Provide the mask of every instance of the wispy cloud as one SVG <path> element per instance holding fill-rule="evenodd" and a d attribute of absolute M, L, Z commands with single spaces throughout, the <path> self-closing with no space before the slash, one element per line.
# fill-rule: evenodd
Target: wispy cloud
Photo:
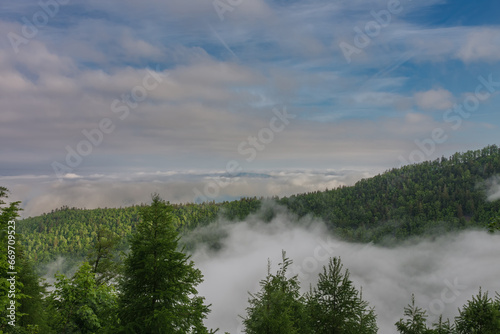
<path fill-rule="evenodd" d="M 452 93 L 445 89 L 433 89 L 428 91 L 416 93 L 414 97 L 416 104 L 421 108 L 425 110 L 445 110 L 452 107 L 453 103 L 453 98 Z"/>
<path fill-rule="evenodd" d="M 500 199 L 500 176 L 496 176 L 487 180 L 485 186 L 486 184 L 487 199 L 490 201 L 495 201 Z"/>
<path fill-rule="evenodd" d="M 63 6 L 16 54 L 8 38 L 0 39 L 0 138 L 2 143 L 0 172 L 4 175 L 49 175 L 52 171 L 51 162 L 65 160 L 68 146 L 74 148 L 82 139 L 82 131 L 94 129 L 104 117 L 111 119 L 116 128 L 72 173 L 82 175 L 101 173 L 189 169 L 223 169 L 227 161 L 240 158 L 237 149 L 239 143 L 257 132 L 268 123 L 273 107 L 284 104 L 297 118 L 246 170 L 293 168 L 306 169 L 391 168 L 398 164 L 397 156 L 411 152 L 414 140 L 427 137 L 434 128 L 446 126 L 441 116 L 426 110 L 445 110 L 459 97 L 474 90 L 477 77 L 491 75 L 495 84 L 500 81 L 496 43 L 499 27 L 491 24 L 444 24 L 439 20 L 442 1 L 401 2 L 402 10 L 390 18 L 368 45 L 347 64 L 338 44 L 343 41 L 353 43 L 359 27 L 363 31 L 388 9 L 388 1 L 355 1 L 336 3 L 324 0 L 301 2 L 263 1 L 244 1 L 225 12 L 221 21 L 212 1 L 89 1 L 76 0 Z M 436 150 L 435 156 L 490 144 L 500 120 L 494 109 L 500 97 L 494 94 L 474 116 L 469 117 L 456 135 Z M 110 107 L 115 100 L 124 98 L 152 70 L 165 76 L 164 81 L 123 121 Z M 23 1 L 8 5 L 0 18 L 0 31 L 22 34 L 26 20 L 42 9 L 39 5 Z M 467 10 L 460 1 L 452 4 L 456 14 Z M 477 137 L 479 127 L 483 136 Z"/>

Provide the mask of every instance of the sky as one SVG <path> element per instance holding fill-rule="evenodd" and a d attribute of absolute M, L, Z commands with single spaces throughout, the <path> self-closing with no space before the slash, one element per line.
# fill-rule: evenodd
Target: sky
<path fill-rule="evenodd" d="M 314 0 L 301 1 L 265 0 L 146 0 L 142 1 L 52 0 L 32 1 L 22 0 L 3 4 L 0 13 L 0 182 L 11 190 L 11 200 L 22 200 L 26 216 L 47 212 L 62 205 L 85 207 L 128 205 L 148 201 L 150 192 L 156 191 L 172 202 L 233 199 L 242 196 L 274 196 L 354 184 L 356 180 L 388 169 L 498 143 L 500 88 L 500 2 L 492 0 L 469 1 L 421 0 L 346 1 Z"/>

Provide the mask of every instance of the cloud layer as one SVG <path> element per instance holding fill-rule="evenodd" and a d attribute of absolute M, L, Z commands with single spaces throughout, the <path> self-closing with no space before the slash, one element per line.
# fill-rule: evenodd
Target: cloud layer
<path fill-rule="evenodd" d="M 11 191 L 10 201 L 22 201 L 23 217 L 36 216 L 64 206 L 92 209 L 99 207 L 123 207 L 148 202 L 152 193 L 159 193 L 164 199 L 173 203 L 189 203 L 214 200 L 218 201 L 239 199 L 241 197 L 258 197 L 287 196 L 299 193 L 336 188 L 343 185 L 352 185 L 362 178 L 373 175 L 363 171 L 350 170 L 330 171 L 318 171 L 291 170 L 287 171 L 275 171 L 255 172 L 245 171 L 232 175 L 224 171 L 199 171 L 139 172 L 132 174 L 98 174 L 84 177 L 76 174 L 67 174 L 63 181 L 53 180 L 51 176 L 25 176 L 0 178 L 0 183 Z"/>
<path fill-rule="evenodd" d="M 349 269 L 351 278 L 358 289 L 362 286 L 364 298 L 375 308 L 380 333 L 397 333 L 394 323 L 403 317 L 403 308 L 410 303 L 412 293 L 416 295 L 416 303 L 427 311 L 429 323 L 437 320 L 440 314 L 453 320 L 458 310 L 480 289 L 489 290 L 491 294 L 500 289 L 497 278 L 500 274 L 500 269 L 497 265 L 497 255 L 500 250 L 500 235 L 491 235 L 482 231 L 472 231 L 436 237 L 432 240 L 416 240 L 390 249 L 369 245 L 347 243 L 327 234 L 324 226 L 320 221 L 303 220 L 299 222 L 284 212 L 267 225 L 255 218 L 232 225 L 221 225 L 227 234 L 222 250 L 216 253 L 200 250 L 194 254 L 193 259 L 206 278 L 199 288 L 200 294 L 206 296 L 207 302 L 212 304 L 212 312 L 206 322 L 209 326 L 233 333 L 243 333 L 240 316 L 245 316 L 249 291 L 255 294 L 259 289 L 259 282 L 267 274 L 267 260 L 271 259 L 272 271 L 276 270 L 281 258 L 281 251 L 285 249 L 288 257 L 294 260 L 293 273 L 298 274 L 304 291 L 308 291 L 309 285 L 317 283 L 317 274 L 323 265 L 327 264 L 326 255 L 340 256 L 345 268 Z"/>
<path fill-rule="evenodd" d="M 352 1 L 333 4 L 325 0 L 316 0 L 305 3 L 274 1 L 244 1 L 221 13 L 207 1 L 142 1 L 75 1 L 59 7 L 46 21 L 34 22 L 37 17 L 47 16 L 39 5 L 22 1 L 7 6 L 0 18 L 0 29 L 7 37 L 0 40 L 0 102 L 1 175 L 55 175 L 54 162 L 66 166 L 62 172 L 84 175 L 182 169 L 223 169 L 228 160 L 243 159 L 237 146 L 268 127 L 275 107 L 284 107 L 296 117 L 266 145 L 247 170 L 292 168 L 349 169 L 390 168 L 399 165 L 398 155 L 407 155 L 415 149 L 415 141 L 425 138 L 436 128 L 446 128 L 452 133 L 428 158 L 433 158 L 459 150 L 481 147 L 494 142 L 499 120 L 494 108 L 500 95 L 492 94 L 473 115 L 464 119 L 459 131 L 450 131 L 443 114 L 461 97 L 475 92 L 479 76 L 493 75 L 493 81 L 498 83 L 498 39 L 500 28 L 486 20 L 491 9 L 477 4 L 472 12 L 462 0 L 449 4 L 439 0 L 403 2 L 401 10 L 386 18 L 387 1 Z M 95 133 L 103 120 L 111 124 L 110 131 L 89 146 L 86 133 Z M 349 65 L 339 45 L 343 41 L 357 48 Z M 79 153 L 81 160 L 72 164 L 67 161 L 71 151 Z M 479 22 L 462 24 L 464 14 L 473 15 Z M 447 22 L 441 22 L 444 9 L 454 12 Z M 8 38 L 14 34 L 25 39 L 18 45 Z M 36 33 L 28 34 L 27 21 L 36 26 Z M 162 78 L 157 86 L 147 76 Z M 366 29 L 378 25 L 374 32 L 366 34 Z M 360 31 L 365 35 L 365 44 L 361 43 Z"/>

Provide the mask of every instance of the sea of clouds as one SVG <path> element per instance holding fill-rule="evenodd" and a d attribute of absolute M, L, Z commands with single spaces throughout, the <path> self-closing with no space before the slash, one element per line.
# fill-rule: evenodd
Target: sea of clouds
<path fill-rule="evenodd" d="M 211 305 L 211 312 L 206 322 L 209 327 L 238 334 L 243 333 L 241 316 L 245 316 L 249 294 L 259 291 L 259 281 L 266 278 L 268 259 L 272 264 L 271 272 L 275 273 L 281 260 L 282 250 L 294 261 L 290 274 L 298 274 L 304 293 L 317 283 L 317 274 L 332 256 L 340 257 L 345 268 L 349 270 L 351 279 L 358 289 L 362 288 L 363 298 L 375 307 L 379 332 L 386 334 L 397 333 L 394 323 L 403 317 L 404 307 L 411 303 L 411 295 L 415 294 L 416 304 L 427 311 L 429 324 L 437 321 L 440 314 L 452 321 L 462 306 L 482 289 L 490 291 L 492 297 L 495 291 L 500 291 L 498 257 L 500 253 L 500 234 L 491 235 L 484 231 L 470 231 L 438 236 L 432 239 L 416 239 L 391 247 L 382 247 L 371 244 L 360 244 L 345 242 L 328 233 L 324 224 L 320 221 L 309 218 L 299 220 L 286 212 L 281 212 L 269 223 L 262 222 L 257 215 L 235 224 L 219 222 L 217 229 L 222 229 L 226 237 L 222 242 L 222 248 L 215 252 L 203 247 L 195 251 L 192 258 L 204 274 L 205 280 L 199 287 L 199 292 Z M 214 233 L 213 228 L 199 233 Z"/>

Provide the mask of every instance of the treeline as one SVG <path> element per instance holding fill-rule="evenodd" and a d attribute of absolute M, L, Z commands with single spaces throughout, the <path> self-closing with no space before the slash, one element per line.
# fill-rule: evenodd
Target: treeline
<path fill-rule="evenodd" d="M 293 262 L 283 254 L 283 260 L 276 274 L 271 274 L 270 269 L 266 278 L 260 282 L 261 290 L 255 294 L 251 294 L 244 323 L 245 334 L 329 334 L 333 333 L 356 334 L 374 334 L 378 333 L 376 310 L 363 300 L 361 292 L 356 289 L 349 277 L 349 271 L 343 269 L 340 258 L 332 258 L 319 274 L 317 285 L 304 294 L 300 293 L 298 276 L 288 277 L 287 269 Z M 411 302 L 403 311 L 403 317 L 394 324 L 400 334 L 500 334 L 500 295 L 498 294 L 493 298 L 479 289 L 479 293 L 465 304 L 454 319 L 444 319 L 441 315 L 436 322 L 429 325 L 427 319 L 427 311 L 416 306 L 413 294 Z"/>
<path fill-rule="evenodd" d="M 139 212 L 144 205 L 122 208 L 112 208 L 86 209 L 70 208 L 66 206 L 46 214 L 21 220 L 18 227 L 20 233 L 25 236 L 24 243 L 30 258 L 39 263 L 46 263 L 56 259 L 59 255 L 68 258 L 74 258 L 79 260 L 86 256 L 92 246 L 96 241 L 98 230 L 103 227 L 119 236 L 124 241 L 118 249 L 123 250 L 128 247 L 126 241 L 131 235 L 140 219 Z M 176 205 L 172 205 L 173 209 L 172 215 L 173 225 L 179 232 L 185 233 L 197 227 L 205 226 L 213 222 L 218 218 L 229 220 L 243 219 L 250 214 L 255 212 L 261 207 L 261 199 L 253 198 L 246 198 L 231 202 Z"/>
<path fill-rule="evenodd" d="M 479 150 L 457 153 L 449 158 L 443 158 L 393 169 L 371 178 L 361 180 L 351 187 L 343 187 L 333 190 L 305 194 L 282 198 L 277 202 L 284 205 L 299 216 L 310 214 L 323 219 L 331 229 L 348 240 L 381 242 L 388 239 L 401 240 L 412 236 L 461 229 L 468 227 L 484 227 L 500 211 L 500 201 L 491 202 L 487 201 L 485 180 L 500 174 L 500 148 L 495 145 L 491 145 Z"/>
<path fill-rule="evenodd" d="M 0 322 L 0 334 L 4 333 L 37 334 L 45 322 L 45 313 L 43 303 L 43 294 L 45 290 L 35 269 L 35 265 L 29 258 L 22 244 L 22 235 L 17 234 L 17 220 L 20 209 L 20 202 L 5 203 L 4 199 L 8 198 L 8 190 L 4 187 L 0 187 L 0 311 L 1 315 Z"/>
<path fill-rule="evenodd" d="M 299 216 L 311 215 L 322 219 L 335 234 L 349 241 L 382 243 L 402 240 L 412 236 L 459 230 L 469 227 L 484 227 L 500 210 L 500 201 L 490 202 L 486 199 L 485 181 L 500 173 L 500 150 L 495 144 L 479 150 L 457 153 L 450 157 L 393 169 L 369 179 L 363 179 L 352 186 L 285 197 L 268 199 L 273 201 Z M 57 256 L 83 258 L 95 242 L 98 229 L 104 227 L 126 240 L 132 234 L 139 219 L 140 206 L 115 209 L 108 208 L 91 210 L 64 207 L 50 213 L 20 221 L 18 230 L 25 236 L 24 241 L 28 256 L 41 264 L 54 260 Z M 241 220 L 259 211 L 263 220 L 268 221 L 277 214 L 271 205 L 261 210 L 264 199 L 255 197 L 220 203 L 173 205 L 173 224 L 179 232 L 186 233 L 197 227 L 209 225 L 218 219 L 233 221 Z M 216 248 L 218 240 L 209 240 Z M 207 240 L 195 240 L 202 243 Z"/>
<path fill-rule="evenodd" d="M 156 334 L 213 334 L 219 330 L 207 329 L 204 323 L 210 312 L 210 305 L 206 305 L 204 297 L 198 295 L 196 288 L 203 280 L 203 276 L 183 250 L 179 248 L 179 233 L 173 219 L 173 207 L 156 195 L 152 199 L 152 203 L 139 208 L 139 219 L 129 241 L 130 251 L 121 258 L 114 255 L 121 238 L 107 229 L 99 229 L 91 251 L 72 277 L 58 274 L 52 290 L 49 294 L 42 280 L 32 271 L 32 262 L 24 256 L 23 246 L 16 245 L 15 264 L 7 254 L 10 224 L 18 215 L 19 203 L 15 202 L 3 208 L 6 189 L 0 187 L 0 220 L 2 267 L 0 286 L 0 334 L 133 333 Z M 269 265 L 268 274 L 260 283 L 261 290 L 249 296 L 246 316 L 242 319 L 246 334 L 320 334 L 341 333 L 350 334 L 377 333 L 376 312 L 363 298 L 350 279 L 348 270 L 344 270 L 339 258 L 332 258 L 319 275 L 317 284 L 306 294 L 301 294 L 298 276 L 290 276 L 287 272 L 292 263 L 283 252 L 283 260 L 277 272 L 273 274 Z M 440 319 L 429 327 L 426 321 L 426 312 L 415 306 L 414 299 L 403 311 L 404 316 L 395 325 L 400 334 L 467 334 L 472 333 L 495 334 L 500 332 L 500 295 L 493 299 L 480 290 L 460 311 L 453 321 Z M 489 227 L 497 228 L 498 220 Z M 13 277 L 16 282 L 12 288 Z"/>

